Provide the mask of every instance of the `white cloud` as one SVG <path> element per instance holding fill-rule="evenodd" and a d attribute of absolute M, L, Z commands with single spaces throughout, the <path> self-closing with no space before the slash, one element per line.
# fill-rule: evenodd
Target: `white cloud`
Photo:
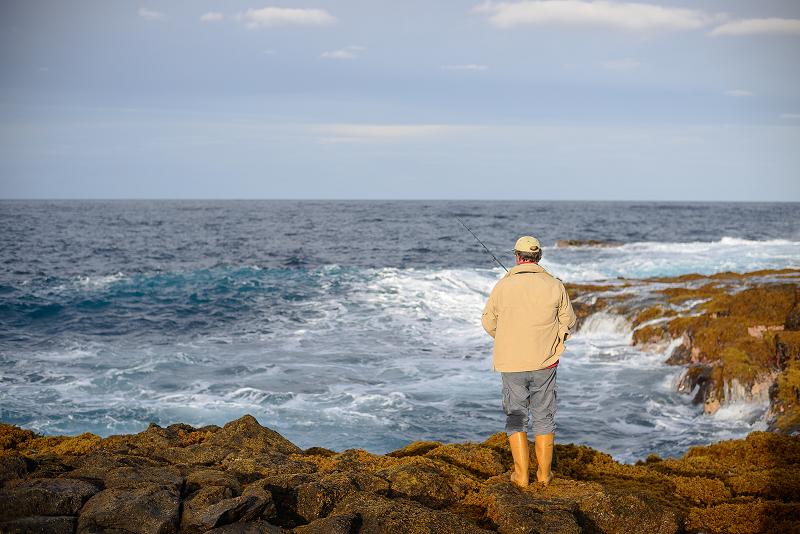
<path fill-rule="evenodd" d="M 506 2 L 486 2 L 472 9 L 476 13 L 488 13 L 490 24 L 502 29 L 526 25 L 540 25 L 583 28 L 592 27 L 640 32 L 693 30 L 709 25 L 717 19 L 699 10 L 640 3 L 626 3 L 601 0 L 596 1 L 574 0 L 539 0 L 510 3 Z"/>
<path fill-rule="evenodd" d="M 612 59 L 601 62 L 600 65 L 604 68 L 609 70 L 620 71 L 627 71 L 632 70 L 637 68 L 641 65 L 639 61 L 633 58 L 621 58 L 619 59 Z"/>
<path fill-rule="evenodd" d="M 772 18 L 753 18 L 736 20 L 725 23 L 713 29 L 709 34 L 713 36 L 735 36 L 759 34 L 800 34 L 800 19 Z"/>
<path fill-rule="evenodd" d="M 165 18 L 165 13 L 155 10 L 148 9 L 143 7 L 138 10 L 138 13 L 140 17 L 150 20 L 159 20 Z"/>
<path fill-rule="evenodd" d="M 274 50 L 270 49 L 264 49 L 263 51 L 262 49 L 262 54 L 267 55 L 275 55 L 278 53 Z"/>
<path fill-rule="evenodd" d="M 358 57 L 361 51 L 365 50 L 365 48 L 360 46 L 348 46 L 341 49 L 323 52 L 320 57 L 328 59 L 334 59 L 343 60 L 354 59 Z"/>
<path fill-rule="evenodd" d="M 800 113 L 785 113 L 780 115 L 780 118 L 788 120 L 800 120 Z"/>
<path fill-rule="evenodd" d="M 216 22 L 224 19 L 223 13 L 217 12 L 207 12 L 200 17 L 201 22 Z"/>
<path fill-rule="evenodd" d="M 488 69 L 488 65 L 476 64 L 463 64 L 461 65 L 447 65 L 440 67 L 444 70 L 471 71 L 484 71 Z"/>
<path fill-rule="evenodd" d="M 295 25 L 300 26 L 325 26 L 335 24 L 338 20 L 324 9 L 300 8 L 264 7 L 259 9 L 249 9 L 237 16 L 249 28 Z"/>
<path fill-rule="evenodd" d="M 753 96 L 753 93 L 751 91 L 742 89 L 733 89 L 725 92 L 725 95 L 735 97 L 746 97 Z"/>
<path fill-rule="evenodd" d="M 319 124 L 312 127 L 312 132 L 321 136 L 321 141 L 325 143 L 344 143 L 378 141 L 394 141 L 430 137 L 434 137 L 473 130 L 472 126 L 437 124 L 368 124 L 333 123 L 329 124 Z"/>

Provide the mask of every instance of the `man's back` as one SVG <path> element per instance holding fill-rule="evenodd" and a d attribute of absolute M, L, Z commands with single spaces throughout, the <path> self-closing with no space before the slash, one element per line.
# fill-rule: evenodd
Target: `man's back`
<path fill-rule="evenodd" d="M 564 349 L 564 341 L 575 324 L 575 315 L 563 284 L 536 263 L 523 263 L 512 268 L 507 275 L 496 284 L 484 309 L 482 323 L 486 331 L 495 338 L 493 357 L 493 366 L 495 370 L 503 372 L 529 371 L 544 368 L 555 363 Z"/>

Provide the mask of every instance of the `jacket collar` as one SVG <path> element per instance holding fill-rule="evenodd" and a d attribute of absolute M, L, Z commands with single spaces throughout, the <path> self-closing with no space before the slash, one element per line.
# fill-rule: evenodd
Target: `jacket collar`
<path fill-rule="evenodd" d="M 537 273 L 546 272 L 544 268 L 539 265 L 535 263 L 526 263 L 517 265 L 511 268 L 506 276 L 521 273 Z"/>

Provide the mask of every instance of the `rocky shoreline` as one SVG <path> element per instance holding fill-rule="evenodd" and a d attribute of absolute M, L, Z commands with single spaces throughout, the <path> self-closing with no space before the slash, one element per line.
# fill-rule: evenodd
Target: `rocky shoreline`
<path fill-rule="evenodd" d="M 632 343 L 645 349 L 664 352 L 666 363 L 685 367 L 677 387 L 680 392 L 692 395 L 694 403 L 702 405 L 706 414 L 713 414 L 726 403 L 737 401 L 769 403 L 768 422 L 770 430 L 791 434 L 800 432 L 800 269 L 760 270 L 748 273 L 723 273 L 707 276 L 694 274 L 675 277 L 637 280 L 621 279 L 602 285 L 576 284 L 567 286 L 580 322 L 595 314 L 606 313 L 626 318 L 632 329 Z"/>
<path fill-rule="evenodd" d="M 0 532 L 279 533 L 523 533 L 534 532 L 561 533 L 697 532 L 720 533 L 792 532 L 800 530 L 800 437 L 755 431 L 744 439 L 691 448 L 682 459 L 662 459 L 653 455 L 635 465 L 618 464 L 610 456 L 582 445 L 556 444 L 555 481 L 547 488 L 534 484 L 522 490 L 509 481 L 511 457 L 505 433 L 496 433 L 481 443 L 447 444 L 419 441 L 383 456 L 356 449 L 337 452 L 317 447 L 302 450 L 248 414 L 221 427 L 174 424 L 164 428 L 154 424 L 136 435 L 41 436 L 12 425 L 0 424 Z M 537 467 L 532 453 L 531 470 Z"/>
<path fill-rule="evenodd" d="M 678 387 L 710 414 L 730 401 L 768 401 L 770 432 L 753 432 L 747 438 L 691 448 L 680 460 L 652 455 L 634 465 L 619 464 L 608 455 L 588 447 L 557 443 L 554 484 L 520 489 L 510 482 L 511 457 L 505 433 L 496 433 L 480 443 L 415 442 L 383 456 L 356 449 L 337 452 L 314 446 L 304 451 L 248 414 L 224 425 L 196 428 L 180 423 L 162 427 L 153 423 L 141 433 L 103 437 L 88 433 L 77 436 L 46 436 L 0 422 L 0 532 L 233 533 L 466 533 L 470 532 L 545 533 L 746 533 L 800 532 L 800 270 L 700 275 L 567 286 L 580 321 L 585 323 L 602 314 L 625 317 L 632 327 L 631 343 L 664 353 L 668 363 L 685 367 Z M 538 468 L 531 445 L 531 470 Z"/>

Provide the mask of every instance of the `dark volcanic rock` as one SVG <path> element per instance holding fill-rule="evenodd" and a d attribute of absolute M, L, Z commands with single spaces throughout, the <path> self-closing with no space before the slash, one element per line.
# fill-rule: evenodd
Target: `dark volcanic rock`
<path fill-rule="evenodd" d="M 33 479 L 12 481 L 0 494 L 0 520 L 7 520 L 29 516 L 42 515 L 76 515 L 84 503 L 93 495 L 98 492 L 97 486 L 85 481 L 65 478 L 45 479 Z"/>
<path fill-rule="evenodd" d="M 258 520 L 250 522 L 243 522 L 235 523 L 212 529 L 206 532 L 209 534 L 277 534 L 285 532 L 278 527 L 262 520 Z"/>
<path fill-rule="evenodd" d="M 414 501 L 402 499 L 391 499 L 377 495 L 355 494 L 348 497 L 335 508 L 334 515 L 358 514 L 362 521 L 359 534 L 381 534 L 389 532 L 399 534 L 413 534 L 423 532 L 446 534 L 486 533 L 491 532 L 481 528 L 466 518 L 451 512 L 431 510 Z"/>
<path fill-rule="evenodd" d="M 29 470 L 29 466 L 23 457 L 17 456 L 0 456 L 0 486 L 2 486 L 5 482 L 23 477 Z"/>
<path fill-rule="evenodd" d="M 229 488 L 234 496 L 241 494 L 241 486 L 235 477 L 223 471 L 214 469 L 200 469 L 192 472 L 186 476 L 185 493 L 190 494 L 204 487 L 219 486 Z"/>
<path fill-rule="evenodd" d="M 31 534 L 35 533 L 50 534 L 72 534 L 75 530 L 77 521 L 77 517 L 73 516 L 32 516 L 16 519 L 11 521 L 0 523 L 0 532 L 7 534 Z"/>
<path fill-rule="evenodd" d="M 6 429 L 8 446 L 0 452 L 10 477 L 0 491 L 0 532 L 163 533 L 177 532 L 258 533 L 465 533 L 476 532 L 529 533 L 613 533 L 642 532 L 668 534 L 681 532 L 714 534 L 800 531 L 800 437 L 753 431 L 745 440 L 732 440 L 690 450 L 682 459 L 651 457 L 635 465 L 618 464 L 611 456 L 582 445 L 556 444 L 559 459 L 553 483 L 546 488 L 535 483 L 522 490 L 509 482 L 510 451 L 505 433 L 494 434 L 481 443 L 447 444 L 417 442 L 384 456 L 357 449 L 340 452 L 301 453 L 270 432 L 253 428 L 253 418 L 244 418 L 226 426 L 228 435 L 215 446 L 208 443 L 225 428 L 194 429 L 186 425 L 154 426 L 135 436 L 114 436 L 107 442 L 85 435 L 75 442 L 56 437 L 40 438 L 16 428 L 0 427 L 0 442 Z M 222 461 L 201 467 L 191 451 L 203 449 L 228 451 Z M 156 444 L 182 452 L 165 453 Z M 234 438 L 247 446 L 235 449 Z M 799 335 L 795 332 L 781 332 L 781 336 Z M 166 457 L 182 460 L 171 465 Z"/>
<path fill-rule="evenodd" d="M 248 521 L 256 518 L 263 512 L 268 503 L 264 496 L 252 494 L 222 500 L 204 509 L 200 510 L 188 517 L 184 514 L 184 519 L 181 525 L 181 530 L 188 533 L 201 532 L 238 521 Z"/>
<path fill-rule="evenodd" d="M 331 516 L 316 520 L 306 525 L 300 526 L 294 529 L 294 534 L 349 534 L 356 531 L 360 526 L 360 517 L 355 514 L 341 515 Z"/>
<path fill-rule="evenodd" d="M 97 532 L 117 529 L 129 532 L 164 534 L 177 531 L 178 526 L 180 501 L 177 493 L 154 484 L 147 483 L 134 488 L 112 488 L 101 491 L 86 502 L 80 513 L 77 532 Z"/>
<path fill-rule="evenodd" d="M 447 479 L 437 470 L 429 466 L 412 464 L 394 466 L 378 473 L 389 481 L 392 495 L 410 498 L 430 508 L 441 508 L 453 503 L 456 496 Z"/>
<path fill-rule="evenodd" d="M 212 446 L 217 446 L 234 450 L 241 456 L 248 454 L 261 454 L 273 451 L 285 454 L 301 454 L 302 450 L 279 434 L 271 429 L 261 426 L 253 416 L 247 415 L 223 425 L 222 429 L 216 432 L 206 443 Z"/>
<path fill-rule="evenodd" d="M 349 495 L 360 492 L 373 493 L 384 495 L 389 492 L 389 483 L 385 480 L 370 473 L 339 473 L 335 472 L 322 475 L 314 480 L 297 486 L 295 490 L 296 500 L 296 514 L 308 522 L 328 515 L 335 506 L 339 502 Z"/>
<path fill-rule="evenodd" d="M 631 532 L 646 532 L 656 534 L 674 534 L 682 531 L 682 522 L 675 511 L 666 509 L 644 495 L 637 495 L 632 493 L 620 494 L 599 493 L 590 498 L 579 502 L 579 508 L 583 518 L 600 531 L 606 533 L 614 533 L 625 534 Z"/>

